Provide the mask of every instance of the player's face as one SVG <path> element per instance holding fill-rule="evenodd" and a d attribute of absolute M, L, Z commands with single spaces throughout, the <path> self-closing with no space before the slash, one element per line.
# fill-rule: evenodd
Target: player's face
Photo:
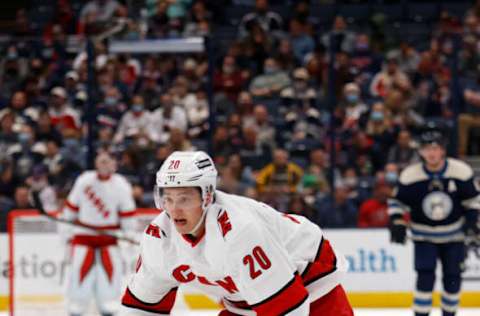
<path fill-rule="evenodd" d="M 165 209 L 170 216 L 178 232 L 182 234 L 188 234 L 195 227 L 202 216 L 203 211 L 202 208 L 202 201 L 200 192 L 197 188 L 189 187 L 184 188 L 165 188 L 163 194 L 163 205 Z"/>
<path fill-rule="evenodd" d="M 441 166 L 443 163 L 445 156 L 445 149 L 441 146 L 437 144 L 430 144 L 422 147 L 420 153 L 427 165 L 427 167 L 431 167 L 435 168 Z"/>

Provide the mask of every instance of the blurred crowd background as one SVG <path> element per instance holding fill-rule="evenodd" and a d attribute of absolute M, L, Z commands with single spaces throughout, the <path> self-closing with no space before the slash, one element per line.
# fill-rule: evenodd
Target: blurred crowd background
<path fill-rule="evenodd" d="M 324 227 L 382 227 L 387 225 L 386 200 L 403 167 L 418 160 L 416 138 L 424 126 L 440 126 L 449 140 L 449 154 L 465 159 L 480 153 L 480 1 L 348 1 L 188 0 L 29 0 L 18 0 L 1 11 L 0 26 L 0 230 L 5 230 L 6 215 L 10 210 L 32 208 L 28 190 L 40 188 L 48 211 L 60 208 L 75 178 L 87 167 L 86 150 L 87 56 L 84 43 L 86 38 L 115 30 L 108 39 L 127 40 L 157 39 L 208 36 L 213 47 L 212 54 L 111 54 L 106 41 L 96 41 L 94 67 L 96 88 L 94 136 L 96 148 L 106 148 L 115 153 L 118 160 L 118 171 L 132 183 L 137 207 L 151 207 L 155 173 L 165 158 L 174 150 L 210 149 L 220 171 L 219 189 L 264 200 L 281 211 L 303 214 Z M 208 57 L 215 62 L 213 78 L 215 113 L 208 113 Z M 330 60 L 335 81 L 328 83 Z M 329 54 L 330 45 L 336 45 L 334 57 Z M 209 132 L 211 114 L 216 127 Z"/>

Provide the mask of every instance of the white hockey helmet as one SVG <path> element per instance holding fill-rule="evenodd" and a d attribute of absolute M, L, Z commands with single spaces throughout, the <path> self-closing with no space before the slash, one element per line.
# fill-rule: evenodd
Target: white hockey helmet
<path fill-rule="evenodd" d="M 180 187 L 198 187 L 201 191 L 204 211 L 210 206 L 214 199 L 215 192 L 218 173 L 211 157 L 206 153 L 202 151 L 196 151 L 192 152 L 186 151 L 175 151 L 167 158 L 160 168 L 156 175 L 156 185 L 154 191 L 154 195 L 156 207 L 162 209 L 161 197 L 163 188 Z"/>

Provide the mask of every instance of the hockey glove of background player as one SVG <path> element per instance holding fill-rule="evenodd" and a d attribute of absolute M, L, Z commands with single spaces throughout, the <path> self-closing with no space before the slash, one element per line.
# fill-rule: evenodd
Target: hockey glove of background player
<path fill-rule="evenodd" d="M 390 217 L 389 229 L 390 231 L 390 238 L 391 242 L 395 243 L 404 244 L 406 240 L 406 223 L 402 216 L 398 214 L 397 214 Z"/>

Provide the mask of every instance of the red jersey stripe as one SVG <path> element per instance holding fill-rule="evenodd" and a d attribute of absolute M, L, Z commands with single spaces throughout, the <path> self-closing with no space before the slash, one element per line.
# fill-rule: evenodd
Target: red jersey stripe
<path fill-rule="evenodd" d="M 251 306 L 257 313 L 257 315 L 265 316 L 284 315 L 294 310 L 304 303 L 308 297 L 308 293 L 303 284 L 299 275 L 295 275 L 283 288 L 268 298 L 258 303 L 251 305 Z"/>
<path fill-rule="evenodd" d="M 141 310 L 153 313 L 162 314 L 169 314 L 174 305 L 177 291 L 177 288 L 174 288 L 167 293 L 159 302 L 155 303 L 148 303 L 144 302 L 139 299 L 132 293 L 128 287 L 127 288 L 122 299 L 122 305 L 132 308 Z"/>
<path fill-rule="evenodd" d="M 332 248 L 328 240 L 322 238 L 316 257 L 314 262 L 310 262 L 307 266 L 302 275 L 303 282 L 306 286 L 319 279 L 335 271 L 337 267 L 336 266 L 336 262 L 337 260 Z"/>
<path fill-rule="evenodd" d="M 123 218 L 124 217 L 130 217 L 136 215 L 136 210 L 132 210 L 128 211 L 119 211 L 119 216 Z"/>
<path fill-rule="evenodd" d="M 65 206 L 66 206 L 70 209 L 75 212 L 78 212 L 79 211 L 79 207 L 70 202 L 71 201 L 65 200 Z"/>

